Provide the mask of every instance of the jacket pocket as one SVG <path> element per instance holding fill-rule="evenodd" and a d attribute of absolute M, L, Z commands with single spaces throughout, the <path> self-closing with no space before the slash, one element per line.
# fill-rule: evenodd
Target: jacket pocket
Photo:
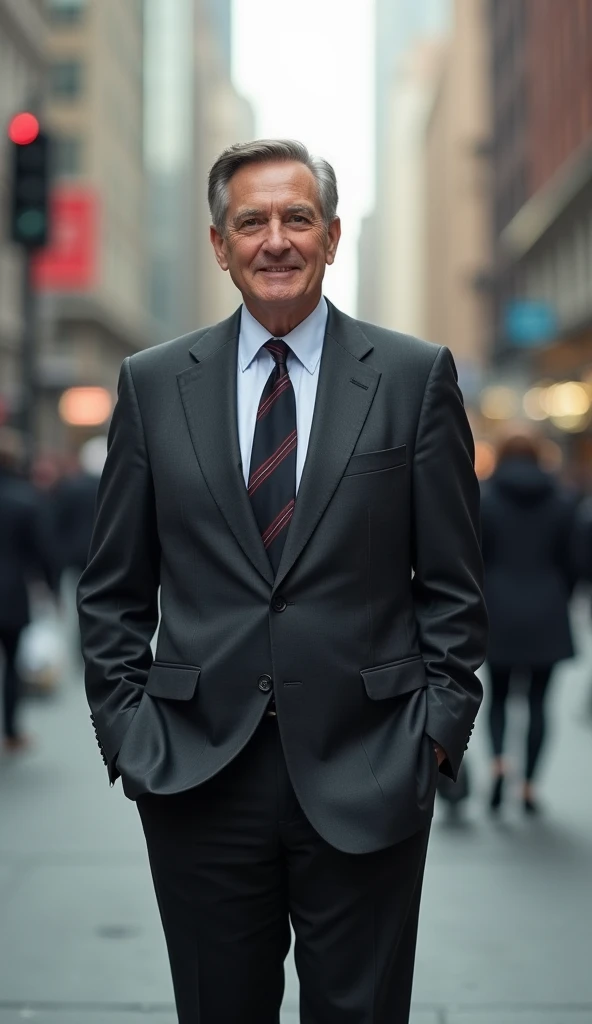
<path fill-rule="evenodd" d="M 346 476 L 392 469 L 406 465 L 406 444 L 397 447 L 371 452 L 353 454 L 348 463 L 344 475 Z"/>
<path fill-rule="evenodd" d="M 201 669 L 195 666 L 188 666 L 156 661 L 150 668 L 145 688 L 145 692 L 154 697 L 176 700 L 190 700 L 194 695 Z"/>
<path fill-rule="evenodd" d="M 368 697 L 373 700 L 379 700 L 397 697 L 427 687 L 427 680 L 424 662 L 421 655 L 416 655 L 395 662 L 360 670 Z"/>

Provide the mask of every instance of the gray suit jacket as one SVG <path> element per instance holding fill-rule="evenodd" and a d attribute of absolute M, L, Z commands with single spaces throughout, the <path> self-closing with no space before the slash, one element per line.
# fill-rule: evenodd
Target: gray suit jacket
<path fill-rule="evenodd" d="M 112 781 L 121 774 L 125 793 L 133 799 L 144 793 L 171 794 L 202 783 L 231 761 L 252 737 L 274 692 L 282 742 L 294 789 L 310 822 L 329 843 L 346 852 L 369 852 L 396 843 L 426 825 L 432 814 L 438 771 L 432 738 L 448 752 L 444 770 L 456 776 L 483 693 L 475 673 L 485 654 L 486 628 L 479 535 L 479 491 L 473 468 L 473 444 L 449 350 L 356 321 L 330 306 L 310 443 L 295 509 L 276 579 L 263 546 L 242 477 L 236 413 L 236 369 L 240 311 L 220 324 L 136 354 L 123 362 L 88 565 L 80 581 L 78 600 L 86 673 L 86 690 L 99 743 Z M 159 592 L 161 616 L 155 660 L 149 647 L 159 621 Z"/>

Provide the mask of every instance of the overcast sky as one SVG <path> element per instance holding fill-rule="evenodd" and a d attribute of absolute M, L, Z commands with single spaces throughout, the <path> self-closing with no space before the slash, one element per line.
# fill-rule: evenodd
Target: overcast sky
<path fill-rule="evenodd" d="M 312 152 L 330 160 L 337 173 L 343 234 L 335 266 L 329 269 L 325 281 L 325 293 L 346 312 L 354 314 L 356 305 L 357 243 L 361 217 L 371 209 L 373 197 L 374 122 L 373 111 L 373 0 L 300 0 L 294 3 L 265 0 L 234 0 L 233 76 L 237 86 L 253 104 L 257 120 L 256 129 L 258 137 L 294 137 L 305 143 Z"/>

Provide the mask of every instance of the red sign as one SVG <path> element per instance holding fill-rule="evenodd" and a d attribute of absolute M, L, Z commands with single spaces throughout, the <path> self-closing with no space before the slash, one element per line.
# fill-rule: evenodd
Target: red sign
<path fill-rule="evenodd" d="M 92 289 L 97 284 L 98 242 L 98 205 L 96 197 L 90 189 L 77 186 L 60 185 L 53 190 L 50 202 L 50 244 L 38 253 L 33 259 L 33 282 L 35 289 L 43 291 L 84 291 Z"/>

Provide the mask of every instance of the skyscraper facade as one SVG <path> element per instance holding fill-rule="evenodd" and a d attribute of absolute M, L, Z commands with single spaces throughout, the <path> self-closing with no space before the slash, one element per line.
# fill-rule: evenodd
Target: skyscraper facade
<path fill-rule="evenodd" d="M 491 296 L 490 289 L 492 256 L 490 210 L 491 178 L 490 155 L 491 123 L 488 20 L 487 0 L 454 0 L 453 27 L 444 49 L 439 79 L 425 133 L 425 335 L 432 341 L 448 346 L 453 353 L 466 404 L 476 406 L 489 353 L 491 330 Z"/>
<path fill-rule="evenodd" d="M 124 357 L 154 341 L 153 328 L 148 312 L 146 210 L 144 158 L 144 20 L 142 0 L 122 4 L 117 0 L 47 0 L 49 28 L 47 43 L 49 74 L 46 116 L 53 143 L 55 179 L 51 242 L 36 275 L 48 328 L 39 361 L 40 419 L 45 443 L 50 447 L 76 446 L 86 438 L 83 429 L 76 431 L 60 421 L 57 410 L 61 392 L 69 386 L 102 386 L 114 395 L 119 369 Z"/>
<path fill-rule="evenodd" d="M 375 209 L 363 222 L 360 241 L 359 262 L 358 315 L 363 319 L 376 322 L 383 322 L 385 295 L 379 272 L 381 255 L 387 242 L 386 233 L 391 230 L 381 213 L 384 203 L 389 201 L 388 194 L 392 186 L 393 137 L 397 130 L 394 120 L 397 105 L 393 98 L 408 73 L 405 57 L 421 39 L 437 39 L 449 28 L 451 19 L 451 0 L 376 0 L 375 33 L 375 136 L 376 140 L 375 163 Z"/>
<path fill-rule="evenodd" d="M 496 287 L 498 307 L 496 349 L 500 358 L 527 361 L 546 376 L 592 369 L 592 79 L 589 71 L 592 42 L 592 0 L 569 4 L 539 3 L 535 0 L 490 0 L 492 52 L 491 60 L 494 119 L 494 185 L 493 204 L 497 262 Z M 530 352 L 519 349 L 508 327 L 508 309 L 515 301 L 544 304 L 556 323 L 555 337 L 537 346 L 535 337 Z"/>
<path fill-rule="evenodd" d="M 151 307 L 161 339 L 178 335 L 225 317 L 239 301 L 229 277 L 218 269 L 209 240 L 209 214 L 206 195 L 208 170 L 220 150 L 231 143 L 253 137 L 253 115 L 247 102 L 237 93 L 230 77 L 231 11 L 230 0 L 176 0 L 146 0 L 147 55 L 146 62 L 147 116 L 147 164 L 150 186 L 151 276 Z"/>

